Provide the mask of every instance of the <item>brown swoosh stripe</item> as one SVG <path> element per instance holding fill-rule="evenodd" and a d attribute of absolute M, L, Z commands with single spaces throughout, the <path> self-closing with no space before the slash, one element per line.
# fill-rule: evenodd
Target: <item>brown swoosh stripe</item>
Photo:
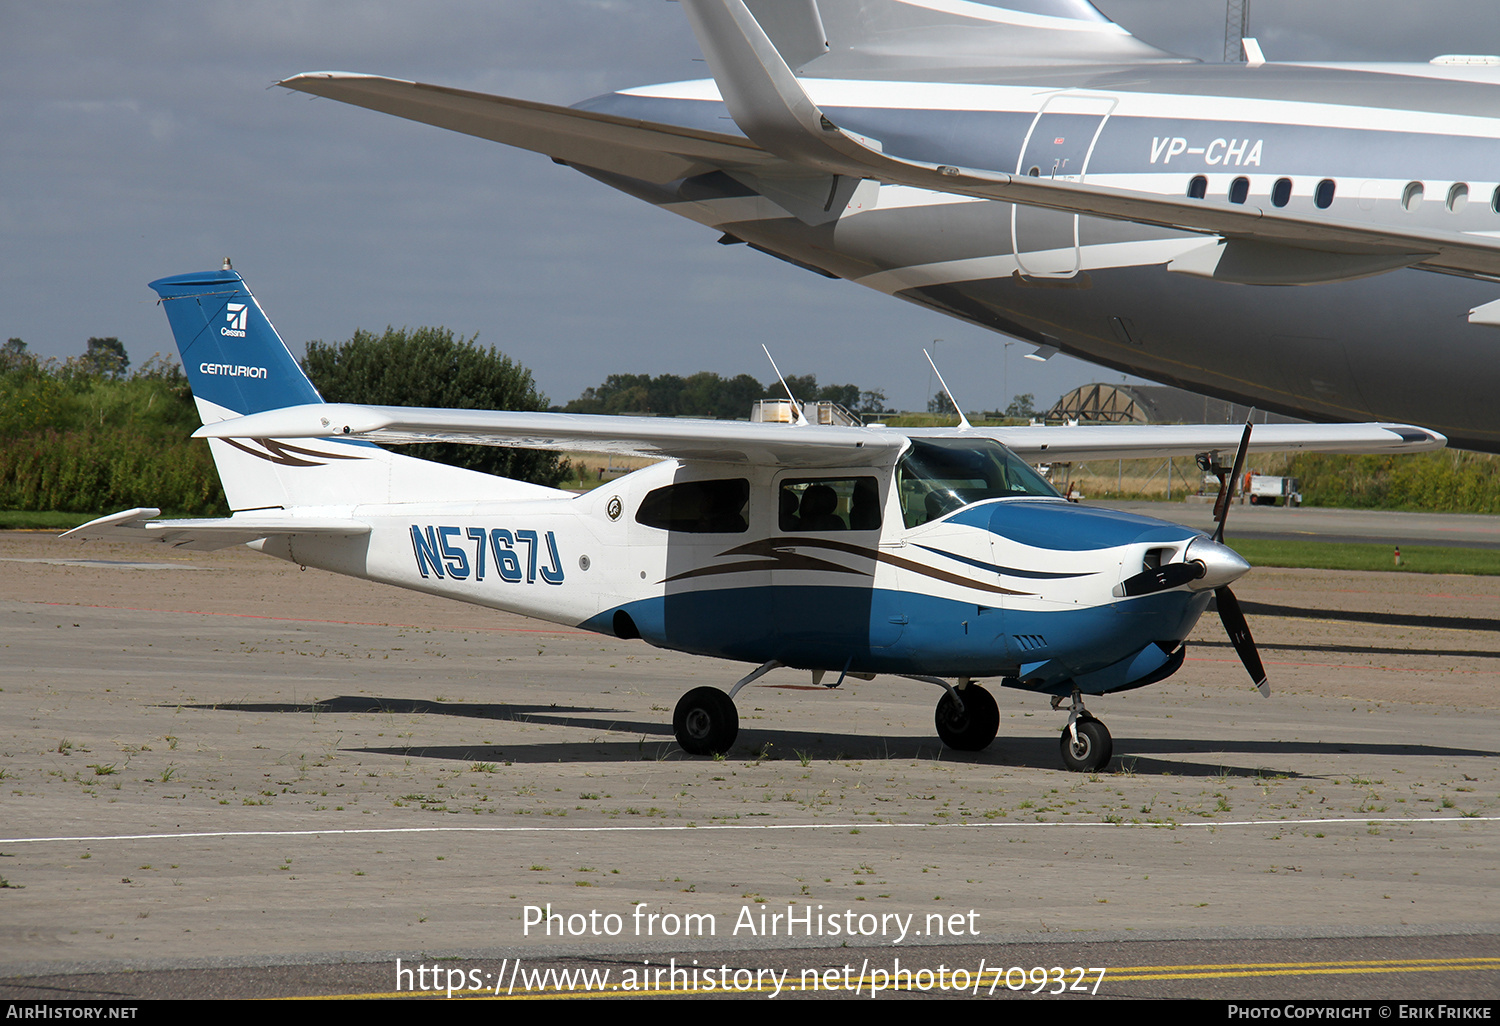
<path fill-rule="evenodd" d="M 756 570 L 817 570 L 860 574 L 864 572 L 813 557 L 784 551 L 792 547 L 820 547 L 877 561 L 944 582 L 995 594 L 1008 595 L 1030 595 L 1036 593 L 1020 591 L 978 581 L 865 546 L 819 538 L 776 537 L 748 543 L 720 552 L 718 556 L 765 556 L 767 560 L 719 567 L 704 567 L 674 575 L 661 583 L 696 577 Z"/>
<path fill-rule="evenodd" d="M 221 439 L 234 447 L 254 457 L 283 466 L 300 467 L 314 467 L 326 464 L 312 460 L 301 459 L 289 454 L 294 453 L 303 456 L 320 457 L 326 460 L 357 460 L 367 458 L 359 455 L 350 455 L 312 450 L 274 439 L 260 438 L 254 439 L 265 448 L 266 452 L 257 451 L 235 439 L 227 438 Z"/>

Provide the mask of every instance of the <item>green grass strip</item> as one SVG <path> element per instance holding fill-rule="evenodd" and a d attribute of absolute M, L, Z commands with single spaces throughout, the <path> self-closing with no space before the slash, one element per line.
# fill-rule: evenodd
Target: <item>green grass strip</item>
<path fill-rule="evenodd" d="M 94 519 L 101 514 L 95 514 L 46 511 L 0 510 L 0 530 L 65 530 L 80 526 Z"/>
<path fill-rule="evenodd" d="M 1401 546 L 1401 566 L 1394 565 L 1394 546 L 1382 543 L 1341 543 L 1297 540 L 1293 541 L 1229 538 L 1227 543 L 1254 566 L 1361 571 L 1384 571 L 1439 574 L 1500 575 L 1500 549 L 1474 549 L 1427 546 Z"/>

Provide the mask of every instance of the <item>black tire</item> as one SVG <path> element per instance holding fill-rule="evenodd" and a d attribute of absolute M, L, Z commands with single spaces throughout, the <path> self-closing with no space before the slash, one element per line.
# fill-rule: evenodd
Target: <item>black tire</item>
<path fill-rule="evenodd" d="M 738 713 L 733 701 L 724 691 L 706 686 L 693 689 L 682 697 L 676 707 L 673 718 L 673 727 L 677 742 L 685 752 L 696 755 L 717 755 L 726 753 L 735 741 L 738 731 Z"/>
<path fill-rule="evenodd" d="M 1076 722 L 1077 742 L 1073 740 L 1071 732 L 1065 728 L 1061 734 L 1060 745 L 1063 762 L 1069 770 L 1077 772 L 1092 772 L 1103 768 L 1112 758 L 1112 737 L 1102 722 L 1091 717 L 1080 717 Z"/>
<path fill-rule="evenodd" d="M 960 692 L 963 707 L 961 713 L 950 692 L 945 691 L 938 703 L 935 715 L 936 731 L 945 745 L 959 751 L 979 751 L 984 749 L 997 737 L 1000 715 L 994 696 L 976 684 L 970 684 Z"/>

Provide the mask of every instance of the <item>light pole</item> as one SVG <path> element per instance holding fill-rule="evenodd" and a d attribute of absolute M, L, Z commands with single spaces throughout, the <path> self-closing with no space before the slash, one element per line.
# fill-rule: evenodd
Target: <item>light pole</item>
<path fill-rule="evenodd" d="M 1015 341 L 1005 341 L 1003 345 L 1002 391 L 1002 402 L 1004 402 L 1004 395 L 1008 390 L 1008 355 L 1009 349 L 1012 345 L 1016 344 Z M 1008 407 L 1008 404 L 1000 407 L 1000 411 L 1002 416 Z"/>

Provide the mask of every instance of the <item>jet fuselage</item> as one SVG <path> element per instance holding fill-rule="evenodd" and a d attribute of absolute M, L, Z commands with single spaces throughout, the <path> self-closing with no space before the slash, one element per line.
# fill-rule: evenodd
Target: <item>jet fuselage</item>
<path fill-rule="evenodd" d="M 1194 274 L 1188 255 L 1211 241 L 1204 234 L 887 185 L 857 191 L 841 214 L 824 220 L 785 200 L 827 185 L 716 172 L 659 185 L 580 167 L 600 180 L 785 259 L 1089 361 L 1247 404 L 1316 420 L 1389 419 L 1416 422 L 1447 434 L 1455 446 L 1500 452 L 1500 423 L 1491 410 L 1500 379 L 1500 328 L 1468 320 L 1469 311 L 1500 298 L 1495 280 L 1396 266 L 1388 252 L 1277 249 Z M 1237 203 L 1271 212 L 1407 230 L 1500 234 L 1500 67 L 1492 65 L 1219 65 L 1164 63 L 987 71 L 956 82 L 950 67 L 926 81 L 802 78 L 807 94 L 840 127 L 879 141 L 885 152 L 913 160 L 1072 181 L 1160 195 Z M 712 79 L 625 90 L 578 105 L 581 109 L 722 133 L 736 131 Z"/>

